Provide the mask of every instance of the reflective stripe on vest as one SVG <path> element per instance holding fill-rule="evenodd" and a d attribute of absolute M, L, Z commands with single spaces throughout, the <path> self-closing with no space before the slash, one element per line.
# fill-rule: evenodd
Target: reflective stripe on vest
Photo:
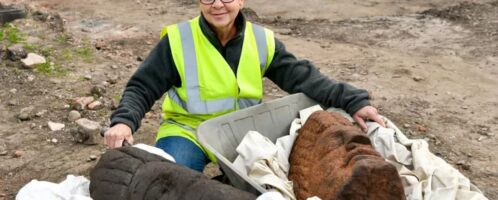
<path fill-rule="evenodd" d="M 234 104 L 235 100 L 235 97 L 231 97 L 222 99 L 205 101 L 201 99 L 199 84 L 198 66 L 197 61 L 194 41 L 191 27 L 189 22 L 184 22 L 177 25 L 179 30 L 182 43 L 184 67 L 186 76 L 185 86 L 188 99 L 186 102 L 181 99 L 174 88 L 172 88 L 168 91 L 168 95 L 171 100 L 182 107 L 188 112 L 194 114 L 207 114 L 237 109 Z M 260 63 L 260 69 L 262 74 L 266 68 L 268 60 L 268 51 L 266 34 L 264 28 L 258 25 L 251 24 L 256 41 Z M 246 99 L 242 98 L 238 100 L 238 108 L 246 108 L 261 103 L 261 99 Z"/>

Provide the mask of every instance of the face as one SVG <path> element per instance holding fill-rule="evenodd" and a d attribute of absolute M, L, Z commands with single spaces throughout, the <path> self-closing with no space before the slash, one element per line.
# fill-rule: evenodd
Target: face
<path fill-rule="evenodd" d="M 200 2 L 200 8 L 203 15 L 206 19 L 210 25 L 211 25 L 216 29 L 230 28 L 233 24 L 241 8 L 243 8 L 244 0 L 233 0 L 233 2 L 228 3 L 224 3 L 220 0 L 215 0 L 213 4 L 209 5 L 204 4 Z"/>
<path fill-rule="evenodd" d="M 307 122 L 299 131 L 299 135 L 294 145 L 290 158 L 291 169 L 288 178 L 294 181 L 294 188 L 297 196 L 305 197 L 318 196 L 323 199 L 356 199 L 349 195 L 363 195 L 363 197 L 373 197 L 366 199 L 390 199 L 385 197 L 393 194 L 399 196 L 403 195 L 403 193 L 401 181 L 395 167 L 388 164 L 372 146 L 368 137 L 360 130 L 339 114 L 324 111 L 315 113 L 311 115 Z M 371 195 L 380 195 L 379 198 L 375 198 Z M 368 191 L 377 191 L 375 194 Z M 299 177 L 307 177 L 303 180 Z M 337 198 L 339 197 L 349 197 L 347 198 Z"/>

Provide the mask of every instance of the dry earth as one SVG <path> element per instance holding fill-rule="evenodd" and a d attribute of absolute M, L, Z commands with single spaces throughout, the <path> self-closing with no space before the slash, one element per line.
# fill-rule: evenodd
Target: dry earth
<path fill-rule="evenodd" d="M 276 34 L 297 57 L 311 60 L 326 74 L 338 80 L 345 81 L 370 90 L 375 98 L 372 103 L 381 109 L 381 113 L 391 119 L 413 138 L 424 138 L 429 141 L 432 151 L 459 169 L 491 199 L 498 199 L 498 163 L 497 159 L 498 143 L 496 134 L 498 130 L 498 20 L 498 1 L 428 0 L 409 1 L 401 0 L 342 0 L 332 1 L 320 0 L 298 1 L 275 0 L 270 2 L 262 0 L 247 0 L 246 6 L 251 19 L 275 30 Z M 1 0 L 5 4 L 13 4 L 30 9 L 31 13 L 26 19 L 12 23 L 25 37 L 23 43 L 29 51 L 45 55 L 54 65 L 33 70 L 23 69 L 18 62 L 0 60 L 0 153 L 7 152 L 0 159 L 0 199 L 13 199 L 20 188 L 32 179 L 60 182 L 69 174 L 87 175 L 95 162 L 88 160 L 91 155 L 99 156 L 105 149 L 102 145 L 88 146 L 75 143 L 69 132 L 77 125 L 67 120 L 69 99 L 90 95 L 94 86 L 103 85 L 105 91 L 99 96 L 106 108 L 96 111 L 82 110 L 81 115 L 107 126 L 109 115 L 127 80 L 157 41 L 162 26 L 190 18 L 198 14 L 195 0 L 170 1 L 148 0 L 141 1 L 131 0 L 86 1 L 68 0 Z M 152 144 L 158 123 L 160 110 L 157 104 L 143 122 L 143 126 L 137 134 L 137 141 Z M 265 91 L 267 100 L 285 96 L 283 92 L 267 80 Z M 37 115 L 26 121 L 19 120 L 20 110 L 31 106 Z M 50 131 L 47 125 L 48 121 L 63 123 L 67 126 L 63 131 Z M 10 45 L 5 39 L 0 44 Z"/>

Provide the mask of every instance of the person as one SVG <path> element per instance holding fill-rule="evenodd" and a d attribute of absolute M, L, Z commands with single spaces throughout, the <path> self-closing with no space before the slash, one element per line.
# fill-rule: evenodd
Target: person
<path fill-rule="evenodd" d="M 162 38 L 130 79 L 123 93 L 119 106 L 111 116 L 111 128 L 105 132 L 104 142 L 110 149 L 122 146 L 123 139 L 133 144 L 133 134 L 139 128 L 141 120 L 157 100 L 168 93 L 162 105 L 163 115 L 156 139 L 156 146 L 173 156 L 177 163 L 202 172 L 209 160 L 215 161 L 213 154 L 205 150 L 195 137 L 195 128 L 205 120 L 261 103 L 263 95 L 263 77 L 267 77 L 285 91 L 291 94 L 301 92 L 324 105 L 342 108 L 352 115 L 357 123 L 366 131 L 365 120 L 372 120 L 384 125 L 375 107 L 370 105 L 368 92 L 362 89 L 358 89 L 348 84 L 335 81 L 322 74 L 308 60 L 299 60 L 287 50 L 282 42 L 275 38 L 272 31 L 247 21 L 241 12 L 245 2 L 244 0 L 199 0 L 201 15 L 185 22 L 168 26 L 161 33 Z"/>

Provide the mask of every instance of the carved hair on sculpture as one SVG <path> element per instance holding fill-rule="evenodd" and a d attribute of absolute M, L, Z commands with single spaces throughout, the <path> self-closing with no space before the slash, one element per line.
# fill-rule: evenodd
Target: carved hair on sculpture
<path fill-rule="evenodd" d="M 378 200 L 405 199 L 402 183 L 395 167 L 384 160 L 372 146 L 369 138 L 361 130 L 339 114 L 324 111 L 320 111 L 312 114 L 304 125 L 298 132 L 299 134 L 295 142 L 289 159 L 290 165 L 289 179 L 294 182 L 294 190 L 298 200 L 305 199 L 313 196 L 317 196 L 324 200 L 335 199 L 343 199 L 354 200 L 361 199 Z"/>

